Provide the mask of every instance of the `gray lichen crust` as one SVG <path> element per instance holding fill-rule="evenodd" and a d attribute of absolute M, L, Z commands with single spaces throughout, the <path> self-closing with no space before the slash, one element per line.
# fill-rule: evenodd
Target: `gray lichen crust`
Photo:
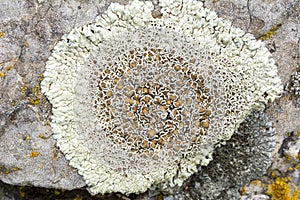
<path fill-rule="evenodd" d="M 268 120 L 262 111 L 251 113 L 239 127 L 237 131 L 226 144 L 216 148 L 213 154 L 213 160 L 206 166 L 200 166 L 201 170 L 195 174 L 187 184 L 194 187 L 189 187 L 188 191 L 176 190 L 169 192 L 172 194 L 164 197 L 166 199 L 182 199 L 186 200 L 193 199 L 205 200 L 226 199 L 234 200 L 237 199 L 241 199 L 240 191 L 245 184 L 249 183 L 249 181 L 261 178 L 266 172 L 272 161 L 272 153 L 274 150 L 276 143 L 276 134 L 271 122 Z"/>
<path fill-rule="evenodd" d="M 215 13 L 203 7 L 201 2 L 188 0 L 160 1 L 162 17 L 154 18 L 151 14 L 153 7 L 152 2 L 142 2 L 136 0 L 125 6 L 112 3 L 104 14 L 96 19 L 95 23 L 74 29 L 57 44 L 47 63 L 42 84 L 42 90 L 47 96 L 53 106 L 52 127 L 57 144 L 70 162 L 83 176 L 92 194 L 112 192 L 131 193 L 141 193 L 152 187 L 162 187 L 180 185 L 192 174 L 197 171 L 197 165 L 207 165 L 212 158 L 214 146 L 221 141 L 228 140 L 240 124 L 251 111 L 262 108 L 267 101 L 272 101 L 281 94 L 282 88 L 274 61 L 262 42 L 258 41 L 251 35 L 231 26 L 229 22 L 217 17 Z"/>

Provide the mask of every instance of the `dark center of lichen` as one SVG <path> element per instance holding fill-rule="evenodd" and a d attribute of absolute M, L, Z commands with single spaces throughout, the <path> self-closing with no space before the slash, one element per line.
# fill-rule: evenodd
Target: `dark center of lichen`
<path fill-rule="evenodd" d="M 104 114 L 109 125 L 106 129 L 106 137 L 110 138 L 115 144 L 122 144 L 126 143 L 126 148 L 130 147 L 130 151 L 148 154 L 162 148 L 172 149 L 178 151 L 183 148 L 191 148 L 201 141 L 201 136 L 206 134 L 210 124 L 210 116 L 211 114 L 209 90 L 204 84 L 204 79 L 191 67 L 194 63 L 190 63 L 186 59 L 161 49 L 131 49 L 123 59 L 122 65 L 111 63 L 103 69 L 102 73 L 96 74 L 99 77 L 97 87 L 97 99 L 95 99 L 94 108 L 100 112 L 99 119 L 101 120 Z"/>

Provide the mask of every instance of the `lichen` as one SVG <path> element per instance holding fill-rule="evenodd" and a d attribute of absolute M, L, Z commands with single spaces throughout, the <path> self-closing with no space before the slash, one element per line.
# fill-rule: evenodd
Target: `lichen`
<path fill-rule="evenodd" d="M 0 166 L 0 174 L 6 174 L 7 175 L 20 170 L 22 169 L 19 167 L 14 166 L 12 167 L 8 167 L 1 165 Z"/>
<path fill-rule="evenodd" d="M 286 86 L 285 89 L 287 91 L 291 94 L 292 94 L 295 100 L 295 104 L 297 108 L 298 107 L 300 106 L 300 68 L 297 68 L 291 75 L 291 76 L 290 80 Z"/>
<path fill-rule="evenodd" d="M 39 104 L 40 102 L 40 95 L 41 97 L 40 90 L 40 86 L 38 83 L 35 87 L 29 88 L 29 87 L 25 85 L 21 87 L 21 93 L 23 93 L 27 98 L 30 104 L 35 105 Z"/>
<path fill-rule="evenodd" d="M 32 151 L 30 154 L 30 157 L 33 158 L 37 157 L 40 153 L 36 151 Z"/>
<path fill-rule="evenodd" d="M 276 33 L 282 25 L 280 22 L 279 24 L 278 24 L 274 26 L 268 31 L 260 36 L 258 39 L 263 41 L 271 39 Z"/>
<path fill-rule="evenodd" d="M 179 185 L 197 170 L 197 165 L 206 166 L 212 159 L 212 154 L 216 145 L 229 139 L 250 112 L 263 108 L 265 104 L 280 96 L 282 89 L 275 62 L 261 41 L 256 41 L 253 36 L 231 26 L 230 22 L 218 18 L 216 13 L 203 7 L 202 2 L 189 0 L 159 1 L 161 17 L 154 17 L 152 13 L 154 7 L 150 1 L 143 2 L 135 0 L 124 6 L 113 2 L 104 14 L 96 19 L 95 23 L 74 29 L 57 44 L 47 62 L 43 80 L 41 84 L 42 90 L 51 102 L 53 115 L 51 124 L 57 144 L 70 162 L 86 180 L 92 194 L 112 192 L 131 193 L 141 193 L 152 187 L 165 187 Z"/>
<path fill-rule="evenodd" d="M 200 171 L 192 179 L 188 184 L 191 185 L 195 185 L 193 189 L 191 189 L 187 195 L 185 191 L 180 192 L 174 199 L 195 199 L 204 200 L 227 199 L 241 199 L 241 195 L 249 195 L 248 186 L 258 188 L 259 185 L 264 185 L 259 180 L 266 172 L 272 161 L 271 157 L 276 143 L 275 129 L 262 112 L 252 112 L 240 126 L 238 130 L 226 144 L 216 148 L 213 157 L 214 159 L 206 166 L 202 166 Z"/>
<path fill-rule="evenodd" d="M 298 200 L 299 191 L 298 188 L 293 188 L 289 182 L 289 178 L 285 178 L 277 177 L 274 182 L 269 185 L 268 187 L 267 194 L 272 196 L 272 200 Z"/>

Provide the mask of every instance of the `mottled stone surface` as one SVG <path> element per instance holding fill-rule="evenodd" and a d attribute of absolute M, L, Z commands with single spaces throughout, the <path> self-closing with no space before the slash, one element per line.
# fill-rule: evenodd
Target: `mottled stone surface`
<path fill-rule="evenodd" d="M 85 186 L 85 183 L 73 168 L 69 167 L 67 161 L 55 145 L 55 141 L 51 136 L 52 133 L 49 124 L 51 108 L 50 105 L 40 91 L 39 85 L 46 61 L 52 49 L 63 34 L 67 33 L 76 26 L 81 26 L 92 21 L 104 9 L 106 3 L 102 1 L 90 1 L 88 2 L 78 1 L 0 1 L 0 31 L 3 35 L 0 39 L 0 70 L 3 75 L 0 79 L 1 102 L 0 105 L 0 138 L 0 179 L 5 182 L 10 184 L 39 186 L 43 187 L 72 189 Z"/>
<path fill-rule="evenodd" d="M 72 189 L 82 187 L 86 184 L 74 169 L 70 168 L 63 156 L 55 146 L 55 142 L 51 137 L 51 130 L 49 124 L 51 112 L 51 106 L 39 90 L 40 76 L 44 72 L 45 63 L 50 54 L 51 50 L 60 39 L 62 35 L 69 32 L 72 28 L 89 23 L 107 7 L 110 1 L 82 1 L 78 0 L 62 1 L 48 1 L 38 0 L 34 1 L 18 0 L 14 1 L 0 0 L 0 99 L 0 180 L 10 184 L 41 186 L 43 187 Z M 253 34 L 258 38 L 263 39 L 274 56 L 279 68 L 279 74 L 285 84 L 289 83 L 292 72 L 296 71 L 300 66 L 300 2 L 296 0 L 267 0 L 247 1 L 215 0 L 211 1 L 205 1 L 205 5 L 217 12 L 219 16 L 232 21 L 233 25 Z M 262 184 L 255 189 L 250 185 L 246 187 L 243 199 L 271 199 L 265 194 L 267 186 L 276 176 L 289 177 L 295 186 L 300 186 L 299 169 L 299 148 L 300 109 L 295 102 L 295 95 L 287 90 L 281 99 L 268 106 L 265 112 L 269 120 L 276 129 L 276 147 L 272 154 L 273 164 L 261 179 Z M 130 196 L 129 199 L 156 199 L 164 196 L 169 200 L 177 197 L 188 198 L 199 197 L 197 191 L 201 189 L 199 180 L 204 177 L 195 176 L 181 188 L 177 189 L 171 194 L 154 191 L 138 196 Z M 0 197 L 8 199 L 15 199 L 19 195 L 27 195 L 20 192 L 29 190 L 1 184 L 0 189 Z M 73 196 L 81 195 L 81 191 L 75 190 Z M 36 194 L 43 189 L 35 189 Z M 126 1 L 118 0 L 118 2 L 126 3 Z M 184 192 L 185 196 L 179 196 Z M 120 197 L 114 196 L 114 200 Z"/>

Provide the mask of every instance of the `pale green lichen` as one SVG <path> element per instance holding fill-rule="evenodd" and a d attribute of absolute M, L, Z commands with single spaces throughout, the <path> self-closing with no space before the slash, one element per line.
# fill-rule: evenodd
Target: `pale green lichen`
<path fill-rule="evenodd" d="M 152 187 L 163 187 L 179 185 L 197 170 L 197 164 L 206 165 L 210 162 L 215 145 L 230 138 L 239 125 L 252 110 L 261 109 L 267 102 L 272 101 L 281 94 L 282 88 L 275 63 L 270 54 L 261 41 L 256 41 L 253 36 L 231 26 L 230 22 L 217 17 L 216 13 L 204 8 L 201 2 L 188 0 L 160 1 L 162 15 L 158 18 L 153 17 L 152 12 L 154 7 L 150 1 L 143 2 L 135 0 L 124 6 L 113 2 L 104 14 L 96 19 L 95 23 L 79 28 L 75 28 L 56 45 L 47 63 L 41 87 L 53 106 L 52 127 L 57 144 L 70 162 L 84 178 L 92 194 L 112 192 L 131 193 L 141 193 Z"/>

